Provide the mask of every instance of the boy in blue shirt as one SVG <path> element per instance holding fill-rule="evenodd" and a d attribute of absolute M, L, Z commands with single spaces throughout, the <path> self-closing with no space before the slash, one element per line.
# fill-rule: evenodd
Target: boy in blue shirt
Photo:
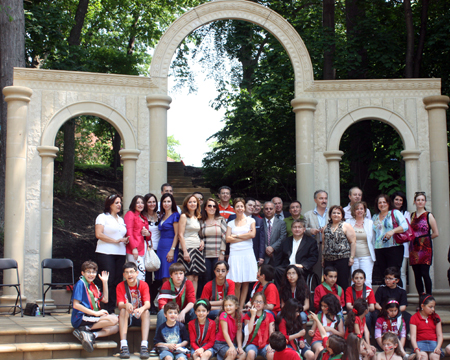
<path fill-rule="evenodd" d="M 100 309 L 100 302 L 108 303 L 108 283 L 109 273 L 105 271 L 98 277 L 102 281 L 104 292 L 103 296 L 98 288 L 93 282 L 97 275 L 98 267 L 96 263 L 91 261 L 87 261 L 82 264 L 80 280 L 75 284 L 73 292 L 73 308 L 71 320 L 72 325 L 75 329 L 73 332 L 74 336 L 81 341 L 83 348 L 88 352 L 92 352 L 94 349 L 93 345 L 97 337 L 105 337 L 117 333 L 119 329 L 118 322 L 118 317 L 114 314 L 108 314 L 108 311 Z"/>

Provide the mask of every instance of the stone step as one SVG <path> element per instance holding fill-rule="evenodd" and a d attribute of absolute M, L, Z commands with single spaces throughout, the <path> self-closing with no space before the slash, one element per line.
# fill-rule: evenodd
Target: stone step
<path fill-rule="evenodd" d="M 94 350 L 91 354 L 85 351 L 79 342 L 33 342 L 9 344 L 0 344 L 0 356 L 2 360 L 24 360 L 31 359 L 35 360 L 42 359 L 50 359 L 59 357 L 64 358 L 70 357 L 79 358 L 85 358 L 94 356 L 101 357 L 109 356 L 115 351 L 111 349 L 117 349 L 117 343 L 113 341 L 98 340 L 94 346 Z"/>

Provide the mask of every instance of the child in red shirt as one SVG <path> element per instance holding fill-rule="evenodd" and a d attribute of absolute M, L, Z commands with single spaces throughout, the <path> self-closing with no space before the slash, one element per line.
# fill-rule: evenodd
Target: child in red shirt
<path fill-rule="evenodd" d="M 373 290 L 365 284 L 366 276 L 364 271 L 360 269 L 356 269 L 352 274 L 352 280 L 354 284 L 346 289 L 345 293 L 346 305 L 348 311 L 352 311 L 354 301 L 359 298 L 362 298 L 367 301 L 369 308 L 369 312 L 373 312 L 375 309 L 376 299 Z"/>
<path fill-rule="evenodd" d="M 264 306 L 266 305 L 266 299 L 263 292 L 254 294 L 251 300 L 252 306 L 249 313 L 246 314 L 243 319 L 246 329 L 245 334 L 248 329 L 248 340 L 247 344 L 244 348 L 244 350 L 247 354 L 247 360 L 254 360 L 259 354 L 268 360 L 273 360 L 273 351 L 268 351 L 269 345 L 269 337 L 275 329 L 275 319 L 271 313 L 264 310 Z"/>
<path fill-rule="evenodd" d="M 211 305 L 211 310 L 208 315 L 208 318 L 214 320 L 217 316 L 222 308 L 223 300 L 227 295 L 235 295 L 235 284 L 231 279 L 226 279 L 229 269 L 229 264 L 225 261 L 222 260 L 217 262 L 214 266 L 215 279 L 207 283 L 204 287 L 201 296 L 202 299 L 208 299 Z"/>
<path fill-rule="evenodd" d="M 335 295 L 339 302 L 341 307 L 345 306 L 344 290 L 340 286 L 336 284 L 337 278 L 337 270 L 333 267 L 329 266 L 324 269 L 324 281 L 321 285 L 317 286 L 314 292 L 314 308 L 317 314 L 320 309 L 320 302 L 323 297 L 327 294 L 331 293 Z"/>
<path fill-rule="evenodd" d="M 268 310 L 273 313 L 275 318 L 277 314 L 281 308 L 280 303 L 280 299 L 278 289 L 274 283 L 272 282 L 274 278 L 275 273 L 275 269 L 270 265 L 265 264 L 260 267 L 257 276 L 258 282 L 255 284 L 251 293 L 251 296 L 258 292 L 263 292 L 266 298 L 267 303 L 265 306 L 265 310 Z M 250 308 L 251 306 L 250 302 L 246 303 L 246 308 Z"/>
<path fill-rule="evenodd" d="M 207 360 L 216 354 L 213 348 L 215 341 L 216 325 L 214 321 L 207 318 L 207 316 L 211 308 L 209 301 L 205 299 L 199 299 L 194 303 L 194 308 L 197 319 L 190 321 L 188 327 L 190 337 L 191 353 L 193 360 Z"/>
<path fill-rule="evenodd" d="M 319 360 L 332 360 L 341 359 L 346 348 L 346 343 L 344 339 L 340 336 L 334 334 L 329 337 L 326 328 L 322 324 L 318 316 L 314 313 L 310 312 L 310 317 L 314 322 L 313 327 L 317 328 L 320 334 L 322 341 L 322 349 L 317 358 Z M 351 358 L 358 358 L 357 353 L 356 356 Z"/>
<path fill-rule="evenodd" d="M 274 331 L 271 335 L 269 339 L 270 347 L 275 351 L 274 355 L 273 360 L 301 360 L 300 356 L 297 352 L 286 346 L 286 340 L 284 334 L 278 331 Z"/>
<path fill-rule="evenodd" d="M 170 301 L 176 302 L 181 310 L 178 316 L 178 321 L 185 323 L 187 323 L 195 317 L 193 306 L 196 299 L 194 287 L 191 281 L 185 278 L 185 267 L 180 263 L 177 262 L 170 265 L 169 269 L 170 279 L 163 284 L 158 299 L 159 310 L 157 317 L 157 328 L 166 321 L 164 314 L 164 305 Z"/>
<path fill-rule="evenodd" d="M 320 325 L 324 327 L 327 336 L 336 335 L 340 337 L 344 337 L 344 327 L 342 319 L 339 314 L 341 307 L 337 297 L 333 294 L 329 293 L 322 298 L 320 302 L 321 310 L 318 315 L 318 321 L 320 321 Z M 311 343 L 311 348 L 314 353 L 316 358 L 318 357 L 324 348 L 322 345 L 323 341 L 323 337 L 321 336 L 320 329 L 314 321 L 312 328 L 309 330 L 309 334 L 312 338 Z"/>

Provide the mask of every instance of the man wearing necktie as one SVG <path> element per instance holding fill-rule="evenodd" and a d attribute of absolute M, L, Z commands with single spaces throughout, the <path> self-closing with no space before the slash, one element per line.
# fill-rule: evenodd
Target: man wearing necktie
<path fill-rule="evenodd" d="M 282 244 L 286 238 L 286 225 L 284 221 L 279 219 L 275 217 L 275 207 L 274 203 L 270 201 L 264 204 L 264 211 L 265 219 L 264 217 L 265 237 L 265 246 L 266 246 L 264 263 L 269 264 L 275 267 L 281 263 L 281 250 Z"/>
<path fill-rule="evenodd" d="M 283 211 L 283 202 L 281 198 L 279 197 L 275 197 L 271 200 L 274 205 L 275 209 L 275 217 L 278 219 L 283 220 L 288 217 L 290 216 L 289 212 Z"/>

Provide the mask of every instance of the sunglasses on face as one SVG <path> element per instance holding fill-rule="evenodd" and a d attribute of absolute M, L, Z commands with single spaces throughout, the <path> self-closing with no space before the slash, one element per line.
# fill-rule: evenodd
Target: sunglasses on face
<path fill-rule="evenodd" d="M 212 204 L 208 204 L 207 207 L 210 208 L 216 208 L 216 205 Z"/>

